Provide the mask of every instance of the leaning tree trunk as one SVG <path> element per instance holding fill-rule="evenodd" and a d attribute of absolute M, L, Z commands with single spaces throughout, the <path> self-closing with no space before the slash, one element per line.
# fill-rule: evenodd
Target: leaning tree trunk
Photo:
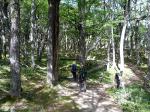
<path fill-rule="evenodd" d="M 34 46 L 35 36 L 35 29 L 36 31 L 35 26 L 36 26 L 35 23 L 36 16 L 35 7 L 35 0 L 32 0 L 31 9 L 31 25 L 30 38 L 31 50 L 30 54 L 31 52 L 31 65 L 34 69 L 35 63 L 34 52 L 35 48 L 34 50 L 35 44 Z"/>
<path fill-rule="evenodd" d="M 130 16 L 129 17 L 130 13 L 129 15 L 130 10 L 130 6 L 131 0 L 126 0 L 124 10 L 124 21 L 121 35 L 120 44 L 120 71 L 124 71 L 124 42 L 126 30 L 128 20 Z"/>
<path fill-rule="evenodd" d="M 19 29 L 20 13 L 19 0 L 10 0 L 10 5 L 11 21 L 11 34 L 10 49 L 10 61 L 11 73 L 10 71 L 11 75 L 11 96 L 18 97 L 20 96 L 21 90 L 21 86 L 20 71 L 20 65 L 19 65 L 20 63 L 19 56 L 20 58 L 19 53 Z"/>
<path fill-rule="evenodd" d="M 47 69 L 47 80 L 48 84 L 52 86 L 55 82 L 56 84 L 58 80 L 58 63 L 57 65 L 58 57 L 58 46 L 59 42 L 58 44 L 59 38 L 59 8 L 60 0 L 48 0 L 49 8 L 49 21 L 48 36 L 48 47 L 47 51 L 48 55 Z"/>
<path fill-rule="evenodd" d="M 120 44 L 120 71 L 123 71 L 124 69 L 124 42 L 126 29 L 127 24 L 125 20 L 123 27 L 121 35 Z"/>

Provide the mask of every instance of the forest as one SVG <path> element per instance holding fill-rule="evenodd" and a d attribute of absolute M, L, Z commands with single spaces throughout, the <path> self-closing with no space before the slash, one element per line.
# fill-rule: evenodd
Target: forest
<path fill-rule="evenodd" d="M 150 112 L 150 0 L 0 0 L 0 112 Z"/>

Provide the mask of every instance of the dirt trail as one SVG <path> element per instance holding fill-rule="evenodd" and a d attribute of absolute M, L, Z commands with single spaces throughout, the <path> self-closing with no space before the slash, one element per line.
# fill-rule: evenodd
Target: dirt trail
<path fill-rule="evenodd" d="M 76 103 L 78 108 L 79 108 L 79 112 L 122 112 L 121 108 L 117 104 L 112 97 L 109 96 L 105 91 L 105 90 L 109 85 L 105 84 L 107 85 L 102 85 L 87 87 L 87 91 L 85 92 L 79 92 L 79 88 L 78 84 L 74 82 L 70 82 L 70 83 L 65 86 L 67 87 L 62 87 L 59 91 L 59 95 L 64 96 L 70 96 L 74 103 Z"/>

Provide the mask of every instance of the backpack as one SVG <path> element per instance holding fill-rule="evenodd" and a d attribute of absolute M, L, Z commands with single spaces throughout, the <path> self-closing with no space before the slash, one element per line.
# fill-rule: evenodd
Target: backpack
<path fill-rule="evenodd" d="M 86 80 L 86 71 L 83 69 L 80 70 L 79 81 L 82 82 Z"/>
<path fill-rule="evenodd" d="M 76 72 L 77 68 L 75 64 L 73 64 L 71 70 L 72 72 Z"/>

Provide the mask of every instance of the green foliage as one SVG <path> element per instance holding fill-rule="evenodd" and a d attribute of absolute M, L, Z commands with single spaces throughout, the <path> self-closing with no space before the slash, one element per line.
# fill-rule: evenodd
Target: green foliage
<path fill-rule="evenodd" d="M 98 65 L 97 61 L 95 60 L 87 60 L 85 63 L 85 68 L 88 70 L 92 69 L 93 67 L 97 67 Z"/>
<path fill-rule="evenodd" d="M 131 85 L 124 88 L 126 89 L 119 89 L 111 88 L 107 90 L 108 92 L 109 93 L 121 104 L 124 112 L 149 112 L 150 106 L 150 94 L 145 91 L 142 87 L 141 84 L 135 83 L 134 83 Z"/>
<path fill-rule="evenodd" d="M 100 49 L 98 50 L 93 50 L 89 55 L 93 56 L 93 58 L 94 56 L 96 60 L 104 60 L 105 59 L 107 55 L 105 54 L 107 54 L 106 51 L 108 50 L 104 49 Z"/>
<path fill-rule="evenodd" d="M 48 110 L 51 111 L 55 112 L 66 111 L 76 112 L 79 110 L 74 102 L 68 102 L 66 101 L 70 100 L 70 96 L 59 96 L 57 89 L 53 88 L 51 88 L 45 83 L 46 81 L 46 67 L 42 67 L 38 66 L 35 68 L 22 67 L 21 71 L 22 91 L 21 96 L 19 99 L 15 99 L 11 97 L 10 97 L 9 93 L 10 85 L 10 71 L 8 65 L 8 63 L 1 62 L 0 69 L 0 75 L 2 76 L 0 79 L 0 112 L 9 112 L 11 107 L 19 104 L 19 106 L 14 109 L 18 112 L 44 112 Z M 65 64 L 69 64 L 68 65 L 72 63 L 72 61 L 70 62 L 66 62 Z M 63 65 L 61 66 L 64 66 L 65 65 L 62 63 Z"/>

